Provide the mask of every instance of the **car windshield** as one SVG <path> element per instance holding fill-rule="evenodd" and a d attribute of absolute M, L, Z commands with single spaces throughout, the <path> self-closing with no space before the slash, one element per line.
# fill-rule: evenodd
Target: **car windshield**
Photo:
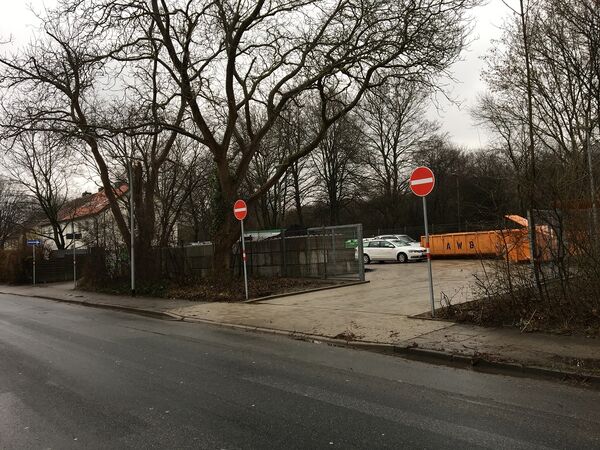
<path fill-rule="evenodd" d="M 395 246 L 397 247 L 406 246 L 410 244 L 406 241 L 398 239 L 387 241 L 390 242 Z"/>
<path fill-rule="evenodd" d="M 412 242 L 417 242 L 416 240 L 407 235 L 403 235 L 399 237 L 398 236 L 398 240 L 401 240 L 409 243 Z"/>

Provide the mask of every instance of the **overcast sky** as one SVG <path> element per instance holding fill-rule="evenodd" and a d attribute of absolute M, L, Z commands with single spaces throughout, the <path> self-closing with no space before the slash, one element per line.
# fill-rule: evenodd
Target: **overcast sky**
<path fill-rule="evenodd" d="M 475 104 L 476 96 L 486 88 L 479 77 L 483 66 L 481 58 L 490 48 L 490 40 L 499 37 L 499 27 L 509 14 L 508 8 L 499 0 L 489 0 L 486 4 L 474 10 L 475 25 L 471 40 L 473 41 L 463 55 L 461 61 L 455 64 L 453 71 L 456 82 L 449 83 L 449 95 L 460 102 L 460 106 L 454 105 L 440 98 L 441 111 L 431 107 L 429 114 L 431 119 L 435 119 L 441 122 L 444 130 L 448 132 L 456 144 L 471 148 L 478 148 L 485 144 L 487 137 L 485 131 L 474 124 L 468 110 Z M 0 0 L 0 36 L 5 39 L 10 33 L 17 41 L 26 42 L 36 18 L 29 11 L 29 4 L 37 11 L 54 4 L 54 0 Z M 516 3 L 516 0 L 508 0 L 508 3 Z"/>
<path fill-rule="evenodd" d="M 475 21 L 470 45 L 463 53 L 460 62 L 456 63 L 452 69 L 456 81 L 449 83 L 448 95 L 460 102 L 459 106 L 440 100 L 442 110 L 431 107 L 430 118 L 437 120 L 442 124 L 444 131 L 448 132 L 456 144 L 475 149 L 485 145 L 488 138 L 485 129 L 476 125 L 470 116 L 469 109 L 475 105 L 477 96 L 485 91 L 485 85 L 481 80 L 481 71 L 484 66 L 482 58 L 492 46 L 491 40 L 499 38 L 501 34 L 500 27 L 511 13 L 507 6 L 500 0 L 489 0 L 486 4 L 475 9 L 472 14 Z M 512 3 L 517 7 L 517 0 L 507 0 L 508 5 Z"/>

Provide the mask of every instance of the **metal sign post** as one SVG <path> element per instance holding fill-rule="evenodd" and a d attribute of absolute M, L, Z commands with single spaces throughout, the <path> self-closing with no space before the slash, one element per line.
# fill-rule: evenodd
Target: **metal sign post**
<path fill-rule="evenodd" d="M 430 248 L 429 233 L 428 228 L 427 205 L 426 198 L 424 195 L 422 198 L 423 204 L 424 224 L 426 240 L 426 248 L 428 265 L 429 285 L 430 300 L 432 317 L 435 317 L 435 309 L 434 294 L 433 285 L 432 266 Z"/>
<path fill-rule="evenodd" d="M 415 195 L 422 197 L 423 205 L 424 225 L 426 241 L 426 248 L 428 265 L 429 287 L 429 292 L 431 308 L 431 313 L 432 317 L 435 317 L 435 307 L 431 257 L 428 224 L 427 209 L 426 196 L 431 193 L 435 185 L 435 178 L 433 173 L 428 167 L 417 167 L 412 173 L 409 182 L 409 186 Z"/>
<path fill-rule="evenodd" d="M 36 246 L 34 245 L 32 246 L 33 256 L 33 279 L 33 286 L 37 285 L 36 284 L 36 251 L 35 253 Z"/>
<path fill-rule="evenodd" d="M 75 221 L 72 221 L 71 232 L 72 230 L 72 236 L 73 256 L 73 273 L 74 289 L 78 288 L 77 287 L 77 280 L 76 259 L 75 239 L 74 222 Z"/>
<path fill-rule="evenodd" d="M 33 286 L 37 285 L 36 284 L 36 252 L 35 250 L 37 245 L 38 247 L 41 243 L 41 240 L 27 240 L 27 245 L 32 246 L 32 276 Z"/>
<path fill-rule="evenodd" d="M 234 205 L 233 211 L 236 219 L 239 220 L 241 228 L 241 245 L 242 249 L 243 271 L 244 275 L 245 297 L 247 301 L 249 297 L 248 292 L 247 267 L 247 257 L 245 249 L 244 219 L 246 218 L 247 214 L 247 208 L 246 203 L 242 200 L 237 200 Z"/>
<path fill-rule="evenodd" d="M 245 248 L 244 222 L 243 220 L 240 221 L 241 229 L 241 238 L 242 248 L 243 270 L 244 275 L 245 297 L 247 301 L 249 297 L 248 292 L 247 267 L 247 258 Z"/>
<path fill-rule="evenodd" d="M 129 179 L 129 186 L 130 218 L 130 282 L 131 296 L 134 297 L 136 296 L 135 272 L 135 214 L 134 197 L 133 193 L 134 185 L 133 173 L 132 166 L 130 158 L 128 161 Z"/>

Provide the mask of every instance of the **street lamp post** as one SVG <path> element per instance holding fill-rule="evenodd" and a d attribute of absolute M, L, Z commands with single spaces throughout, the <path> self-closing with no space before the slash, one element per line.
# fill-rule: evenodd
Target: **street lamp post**
<path fill-rule="evenodd" d="M 135 297 L 136 293 L 135 278 L 135 217 L 134 198 L 133 191 L 134 193 L 133 172 L 132 167 L 131 158 L 128 159 L 129 183 L 129 191 L 130 213 L 130 266 L 131 288 L 131 296 Z"/>

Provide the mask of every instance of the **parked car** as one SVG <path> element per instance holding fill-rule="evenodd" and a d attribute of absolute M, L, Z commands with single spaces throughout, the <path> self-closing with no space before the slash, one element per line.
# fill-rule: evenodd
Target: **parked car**
<path fill-rule="evenodd" d="M 397 261 L 403 263 L 411 261 L 421 261 L 427 258 L 426 248 L 416 247 L 400 240 L 389 240 L 376 239 L 364 242 L 363 249 L 363 260 L 366 265 L 373 261 Z M 358 254 L 355 255 L 358 259 Z"/>
<path fill-rule="evenodd" d="M 408 242 L 410 246 L 411 245 L 417 247 L 421 247 L 419 242 L 407 235 L 403 234 L 389 234 L 385 235 L 380 235 L 370 239 L 371 240 L 398 240 Z"/>

